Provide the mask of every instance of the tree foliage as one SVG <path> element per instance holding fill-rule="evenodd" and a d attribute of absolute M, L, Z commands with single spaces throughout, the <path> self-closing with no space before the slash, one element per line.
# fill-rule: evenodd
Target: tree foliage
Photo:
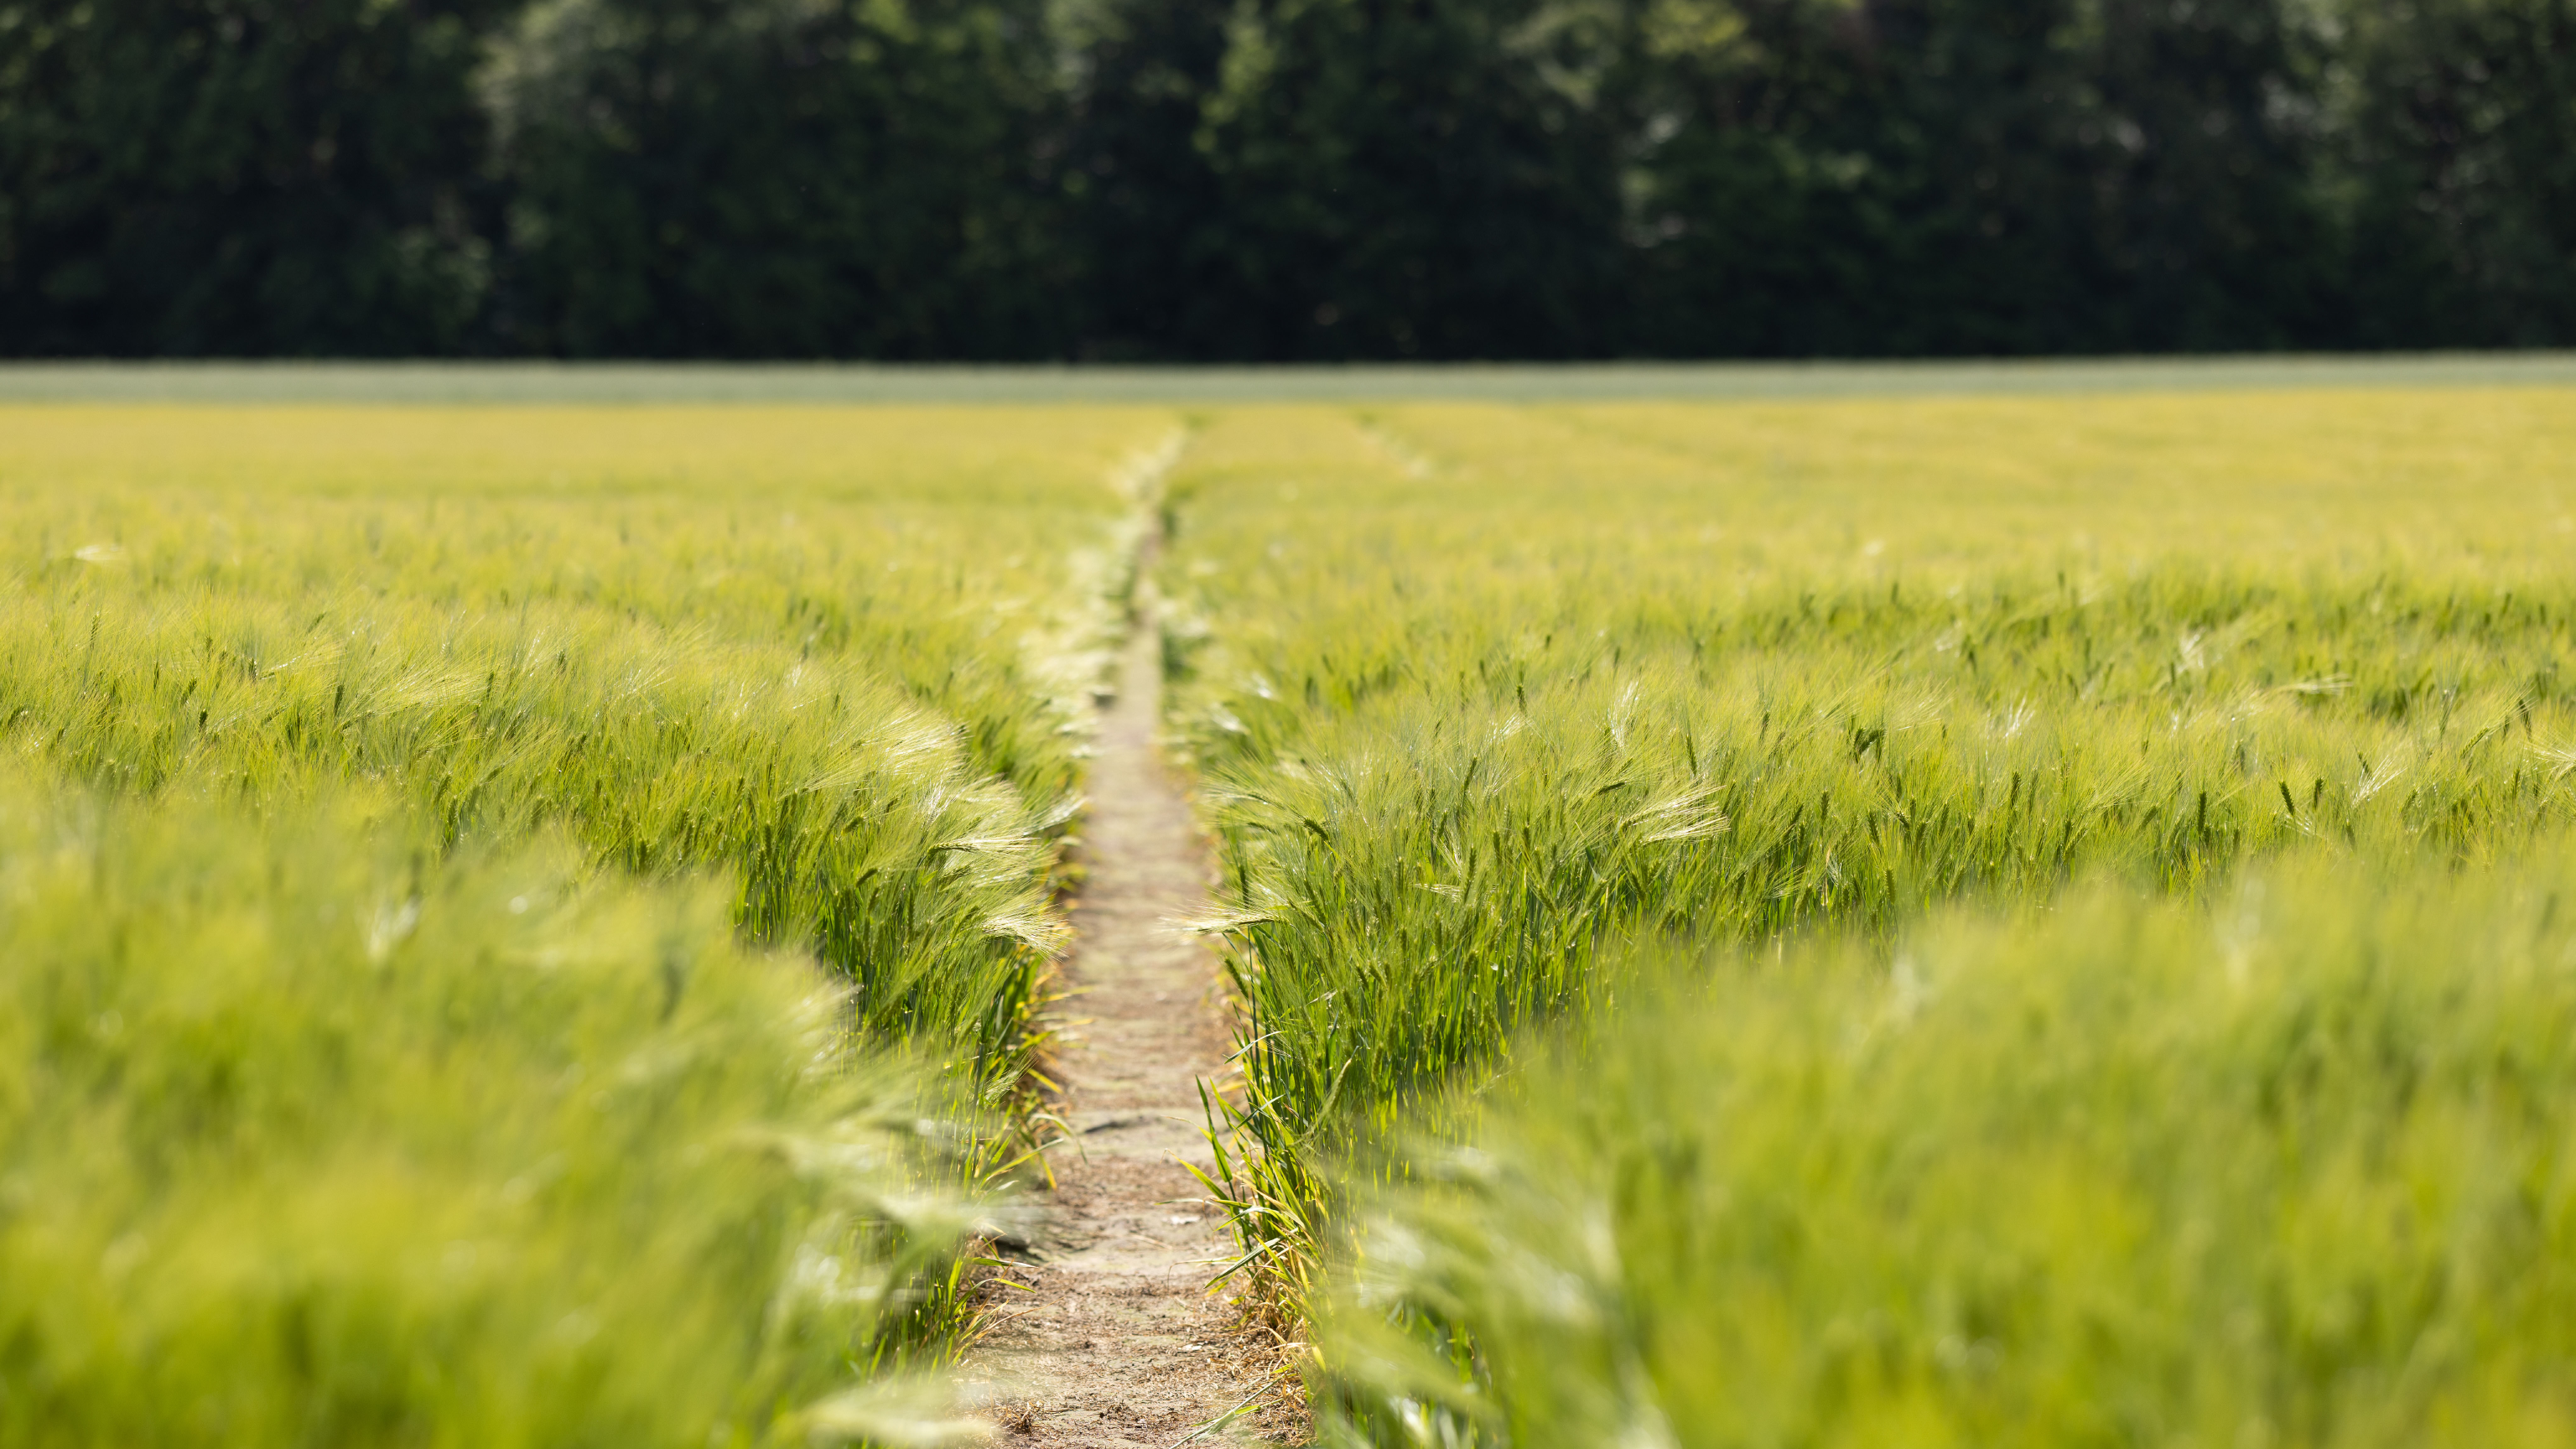
<path fill-rule="evenodd" d="M 484 125 L 469 83 L 493 0 L 15 0 L 0 4 L 0 347 L 11 353 L 337 354 L 442 352 L 468 347 L 488 299 L 492 249 L 483 182 Z"/>
<path fill-rule="evenodd" d="M 1899 354 L 2563 344 L 2576 339 L 2576 19 L 2566 0 L 1234 0 L 183 0 L 0 0 L 0 352 L 22 355 L 477 353 L 749 357 L 1267 359 Z"/>
<path fill-rule="evenodd" d="M 511 197 L 507 242 L 519 272 L 504 323 L 519 346 L 561 355 L 862 356 L 1018 355 L 1047 350 L 1060 336 L 1060 305 L 1040 279 L 1061 263 L 1047 238 L 1038 143 L 1051 107 L 1049 56 L 1036 5 L 1007 0 L 542 0 L 497 39 L 484 83 Z"/>

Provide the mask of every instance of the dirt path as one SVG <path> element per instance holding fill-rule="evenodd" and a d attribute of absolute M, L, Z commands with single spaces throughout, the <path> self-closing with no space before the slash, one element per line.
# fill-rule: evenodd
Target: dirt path
<path fill-rule="evenodd" d="M 1074 995 L 1059 1003 L 1061 1114 L 1078 1136 L 1050 1154 L 1058 1181 L 1031 1263 L 1012 1273 L 1035 1292 L 1000 1291 L 996 1325 L 966 1369 L 970 1393 L 1002 1427 L 1002 1446 L 1172 1446 L 1264 1385 L 1267 1369 L 1230 1330 L 1227 1306 L 1204 1286 L 1234 1241 L 1180 1161 L 1210 1166 L 1196 1084 L 1219 1070 L 1229 1046 L 1214 960 L 1203 942 L 1173 923 L 1208 913 L 1205 854 L 1180 788 L 1154 748 L 1159 706 L 1159 654 L 1147 599 L 1096 743 L 1082 851 L 1088 875 L 1073 917 L 1078 939 L 1068 968 Z M 1267 1442 L 1248 1416 L 1192 1442 L 1200 1445 Z"/>

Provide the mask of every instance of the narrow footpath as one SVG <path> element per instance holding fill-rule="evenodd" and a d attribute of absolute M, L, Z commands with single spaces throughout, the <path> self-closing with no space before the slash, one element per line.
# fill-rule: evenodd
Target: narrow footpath
<path fill-rule="evenodd" d="M 1072 994 L 1056 1004 L 1060 1114 L 1075 1136 L 1049 1153 L 1058 1184 L 1029 1262 L 1008 1274 L 1034 1291 L 995 1290 L 994 1325 L 966 1367 L 969 1394 L 1000 1428 L 999 1445 L 1171 1448 L 1268 1384 L 1271 1366 L 1230 1329 L 1233 1314 L 1205 1285 L 1234 1242 L 1183 1161 L 1210 1167 L 1197 1084 L 1219 1072 L 1229 1046 L 1215 960 L 1204 942 L 1176 924 L 1208 913 L 1206 858 L 1181 789 L 1155 748 L 1161 670 L 1150 598 L 1140 598 L 1140 618 L 1096 740 L 1081 853 L 1088 873 L 1072 918 L 1078 935 L 1068 968 Z M 1259 1405 L 1190 1441 L 1194 1445 L 1267 1443 Z"/>

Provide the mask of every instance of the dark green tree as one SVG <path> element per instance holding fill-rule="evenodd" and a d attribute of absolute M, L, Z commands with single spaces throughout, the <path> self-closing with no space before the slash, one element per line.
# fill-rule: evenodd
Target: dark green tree
<path fill-rule="evenodd" d="M 1631 347 L 1663 355 L 1785 356 L 1886 351 L 1879 274 L 1891 243 L 1886 148 L 1869 127 L 1869 101 L 1884 81 L 1873 65 L 1864 15 L 1838 0 L 1661 0 L 1638 15 L 1625 70 L 1635 148 L 1625 232 L 1631 249 Z"/>
<path fill-rule="evenodd" d="M 0 354 L 315 355 L 510 353 L 580 356 L 1244 359 L 1985 354 L 2576 343 L 2576 0 L 8 0 L 4 0 L 0 0 Z"/>
<path fill-rule="evenodd" d="M 2321 154 L 2323 39 L 2285 0 L 2098 0 L 2080 23 L 2095 104 L 2075 122 L 2091 186 L 2105 292 L 2117 308 L 2102 310 L 2092 347 L 2128 351 L 2221 351 L 2315 345 L 2335 332 L 2345 273 L 2317 170 Z"/>
<path fill-rule="evenodd" d="M 2347 338 L 2360 346 L 2568 345 L 2576 342 L 2576 6 L 2562 0 L 2355 0 L 2344 8 L 2336 132 L 2343 148 L 2334 182 L 2351 200 L 2346 233 L 2354 257 Z"/>
<path fill-rule="evenodd" d="M 1688 0 L 1664 0 L 1646 13 L 1642 181 L 1631 229 L 1640 250 L 1643 346 L 1686 354 L 2020 353 L 2278 346 L 2310 333 L 2332 295 L 2331 236 L 2312 180 L 2313 61 L 2277 0 Z"/>
<path fill-rule="evenodd" d="M 1227 288 L 1229 262 L 1215 218 L 1221 206 L 1217 174 L 1198 142 L 1205 106 L 1217 87 L 1228 42 L 1227 11 L 1204 0 L 1086 0 L 1059 8 L 1060 43 L 1070 61 L 1069 122 L 1062 182 L 1084 271 L 1083 353 L 1092 358 L 1138 360 L 1190 355 L 1194 343 L 1223 336 L 1236 298 Z"/>
<path fill-rule="evenodd" d="M 566 356 L 1001 358 L 1053 355 L 1069 340 L 1071 259 L 1056 232 L 1048 144 L 1055 99 L 1053 57 L 1037 0 L 541 0 L 499 48 L 486 79 L 511 198 L 504 326 L 517 347 Z"/>
<path fill-rule="evenodd" d="M 0 352 L 22 355 L 251 355 L 440 353 L 473 349 L 491 261 L 477 180 L 485 140 L 469 81 L 492 0 L 0 0 Z"/>
<path fill-rule="evenodd" d="M 1595 9 L 1530 0 L 1244 0 L 1232 14 L 1216 84 L 1203 101 L 1195 142 L 1213 178 L 1213 201 L 1186 243 L 1198 284 L 1210 290 L 1175 349 L 1187 355 L 1274 359 L 1576 357 L 1607 353 L 1618 344 L 1622 130 L 1600 87 L 1613 53 Z"/>

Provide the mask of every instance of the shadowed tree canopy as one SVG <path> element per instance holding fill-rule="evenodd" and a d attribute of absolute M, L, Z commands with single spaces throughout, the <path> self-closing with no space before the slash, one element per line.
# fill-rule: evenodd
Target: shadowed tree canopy
<path fill-rule="evenodd" d="M 487 134 L 470 85 L 483 33 L 504 7 L 489 0 L 60 0 L 0 3 L 0 347 L 11 353 L 212 355 L 439 353 L 468 347 L 488 298 L 492 249 L 482 173 Z"/>
<path fill-rule="evenodd" d="M 2576 0 L 1197 0 L 0 0 L 0 354 L 400 354 L 1142 360 L 2006 354 L 2576 344 Z"/>
<path fill-rule="evenodd" d="M 1616 348 L 1622 160 L 1616 110 L 1600 83 L 1612 39 L 1590 14 L 1494 0 L 1273 0 L 1234 11 L 1217 73 L 1199 98 L 1192 139 L 1208 175 L 1211 204 L 1177 239 L 1197 264 L 1192 277 L 1231 301 L 1181 342 L 1191 353 L 1296 358 L 1601 355 Z"/>
<path fill-rule="evenodd" d="M 941 0 L 544 0 L 499 37 L 485 83 L 510 196 L 507 237 L 518 272 L 506 324 L 520 346 L 569 356 L 876 357 L 1045 354 L 1062 335 L 1061 300 L 1038 279 L 1065 264 L 1041 221 L 1049 190 L 1036 147 L 1052 111 L 1050 60 L 1038 5 Z"/>

